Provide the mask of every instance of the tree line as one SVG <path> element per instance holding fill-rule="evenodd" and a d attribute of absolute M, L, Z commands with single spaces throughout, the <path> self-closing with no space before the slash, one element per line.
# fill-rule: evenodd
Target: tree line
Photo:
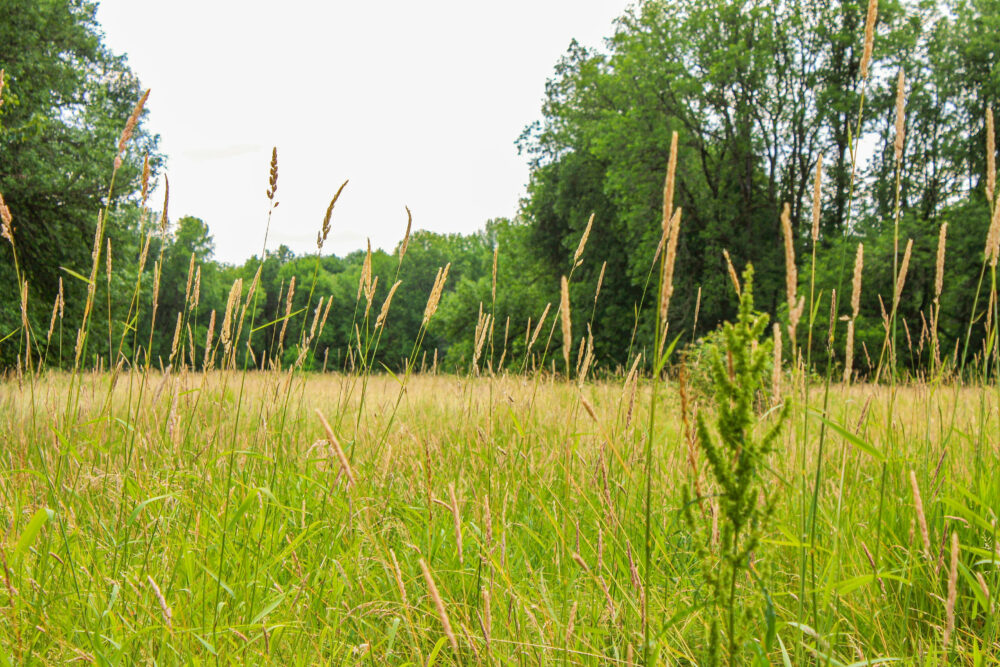
<path fill-rule="evenodd" d="M 662 188 L 672 132 L 679 136 L 675 205 L 683 211 L 669 329 L 687 346 L 735 315 L 724 250 L 738 266 L 755 265 L 757 306 L 786 322 L 785 265 L 780 217 L 786 202 L 802 288 L 813 290 L 828 311 L 833 293 L 848 294 L 856 247 L 864 243 L 864 298 L 855 325 L 857 348 L 876 348 L 885 337 L 883 309 L 892 296 L 901 246 L 913 239 L 912 258 L 898 317 L 911 344 L 902 364 L 918 368 L 927 363 L 926 328 L 935 297 L 935 261 L 940 227 L 947 222 L 947 253 L 938 327 L 945 351 L 963 342 L 971 355 L 983 345 L 984 326 L 966 327 L 983 319 L 989 304 L 977 296 L 987 269 L 984 253 L 993 200 L 985 113 L 1000 88 L 995 45 L 1000 34 L 1000 1 L 952 0 L 936 3 L 880 1 L 872 58 L 862 67 L 867 0 L 657 1 L 638 2 L 616 21 L 612 35 L 597 47 L 572 43 L 547 82 L 540 118 L 526 127 L 516 144 L 532 165 L 529 188 L 516 217 L 489 221 L 481 231 L 459 236 L 416 231 L 392 251 L 362 249 L 340 258 L 320 252 L 297 256 L 284 246 L 236 266 L 216 262 L 209 226 L 197 217 L 169 218 L 167 202 L 154 214 L 146 198 L 149 179 L 158 180 L 163 159 L 141 116 L 130 146 L 114 171 L 119 134 L 142 91 L 126 61 L 103 46 L 93 3 L 77 0 L 47 3 L 5 0 L 8 18 L 0 28 L 0 65 L 5 71 L 0 118 L 0 191 L 12 216 L 19 268 L 10 243 L 0 244 L 0 284 L 14 286 L 18 268 L 27 283 L 27 322 L 37 357 L 66 366 L 88 288 L 95 292 L 92 327 L 109 340 L 89 344 L 87 365 L 114 364 L 120 354 L 168 366 L 179 335 L 199 368 L 213 313 L 221 320 L 234 280 L 256 285 L 254 328 L 242 332 L 254 363 L 295 364 L 296 347 L 312 326 L 320 297 L 329 312 L 302 365 L 337 370 L 358 362 L 355 354 L 367 316 L 372 319 L 399 280 L 372 362 L 395 372 L 407 363 L 423 323 L 425 304 L 440 268 L 451 264 L 440 307 L 423 340 L 420 365 L 455 370 L 545 363 L 541 349 L 562 347 L 563 328 L 554 326 L 562 276 L 569 276 L 572 347 L 591 336 L 596 362 L 607 371 L 629 366 L 631 355 L 652 345 L 655 314 L 650 265 L 661 237 Z M 0 365 L 13 367 L 26 346 L 20 289 L 0 298 Z M 823 173 L 818 240 L 812 243 L 811 199 L 820 155 Z M 113 270 L 91 287 L 87 278 L 96 252 L 108 254 Z M 905 141 L 897 154 L 897 86 L 903 71 Z M 93 248 L 98 210 L 105 210 L 106 247 Z M 138 284 L 137 305 L 116 298 Z M 489 326 L 488 352 L 481 348 L 483 326 Z M 192 309 L 192 281 L 198 283 L 197 307 Z M 371 274 L 368 297 L 358 287 Z M 850 312 L 842 295 L 836 312 Z M 590 245 L 578 252 L 586 229 Z"/>

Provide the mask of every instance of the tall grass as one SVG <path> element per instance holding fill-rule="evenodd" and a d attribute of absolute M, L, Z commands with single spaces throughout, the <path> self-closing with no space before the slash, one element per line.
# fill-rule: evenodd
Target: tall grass
<path fill-rule="evenodd" d="M 497 247 L 489 305 L 481 303 L 468 375 L 443 377 L 416 364 L 447 284 L 449 265 L 439 268 L 402 374 L 380 374 L 374 364 L 405 258 L 411 217 L 392 276 L 373 275 L 369 248 L 352 317 L 349 373 L 305 372 L 329 313 L 329 296 L 315 293 L 322 249 L 343 184 L 332 198 L 317 235 L 317 262 L 305 309 L 293 311 L 294 282 L 285 288 L 284 310 L 258 323 L 259 276 L 233 284 L 224 313 L 211 312 L 202 355 L 190 332 L 199 321 L 200 268 L 192 261 L 168 363 L 158 370 L 134 327 L 115 342 L 110 328 L 105 369 L 85 365 L 102 267 L 111 311 L 112 251 L 101 210 L 71 372 L 54 371 L 63 358 L 63 294 L 57 295 L 44 344 L 28 319 L 29 285 L 15 266 L 22 319 L 17 366 L 0 382 L 0 496 L 4 529 L 0 541 L 0 663 L 350 663 L 399 664 L 614 663 L 732 665 L 1000 664 L 995 597 L 1000 591 L 1000 478 L 993 474 L 1000 447 L 996 280 L 1000 219 L 990 184 L 991 226 L 984 250 L 980 286 L 966 338 L 985 323 L 987 343 L 967 373 L 966 350 L 943 354 L 935 342 L 946 231 L 939 232 L 930 375 L 905 380 L 897 370 L 896 310 L 905 293 L 911 244 L 893 268 L 894 283 L 891 304 L 874 384 L 855 383 L 849 360 L 842 384 L 832 381 L 835 355 L 853 359 L 853 327 L 862 297 L 863 250 L 858 248 L 849 309 L 815 287 L 822 160 L 817 157 L 808 292 L 802 296 L 787 205 L 781 216 L 788 272 L 785 357 L 780 325 L 765 339 L 766 319 L 752 309 L 752 281 L 725 255 L 741 317 L 710 356 L 715 400 L 688 380 L 705 369 L 671 357 L 681 335 L 667 328 L 682 211 L 672 207 L 679 138 L 673 134 L 664 186 L 662 228 L 641 300 L 657 274 L 653 348 L 637 347 L 638 315 L 628 347 L 629 371 L 617 374 L 594 355 L 591 318 L 585 332 L 571 316 L 570 284 L 584 257 L 593 217 L 581 237 L 544 342 L 537 347 L 550 307 L 526 323 L 524 357 L 508 358 L 509 321 L 496 360 Z M 157 318 L 163 244 L 148 286 L 139 274 L 129 296 L 128 321 L 135 321 L 147 296 Z M 158 224 L 146 207 L 148 168 L 143 183 L 144 242 L 138 264 L 145 265 L 152 237 L 167 234 L 167 199 Z M 0 234 L 17 255 L 16 214 L 0 200 Z M 876 12 L 870 4 L 858 121 L 860 130 Z M 813 377 L 812 345 L 821 339 L 829 362 L 821 383 Z M 267 226 L 277 202 L 277 151 L 269 168 Z M 896 155 L 898 171 L 903 135 L 903 82 L 900 74 Z M 289 324 L 297 333 L 295 362 L 282 363 Z M 258 360 L 245 340 L 267 335 L 267 353 Z M 143 102 L 121 136 L 115 171 Z M 379 278 L 392 285 L 381 305 L 374 301 Z M 562 365 L 549 358 L 557 327 Z"/>

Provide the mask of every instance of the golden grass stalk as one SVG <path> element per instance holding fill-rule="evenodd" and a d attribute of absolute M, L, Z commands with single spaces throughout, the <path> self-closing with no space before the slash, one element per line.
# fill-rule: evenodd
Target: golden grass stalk
<path fill-rule="evenodd" d="M 863 80 L 867 80 L 869 73 L 869 68 L 873 49 L 874 31 L 875 24 L 877 20 L 877 14 L 878 0 L 869 0 L 865 28 L 865 35 L 863 49 L 863 53 L 860 65 L 860 75 Z"/>
<path fill-rule="evenodd" d="M 813 192 L 812 211 L 812 240 L 814 244 L 818 241 L 820 229 L 821 197 L 822 169 L 822 154 L 818 154 L 815 172 Z"/>
<path fill-rule="evenodd" d="M 141 274 L 143 270 L 148 259 L 148 253 L 150 245 L 151 238 L 152 234 L 147 234 L 140 255 L 138 265 L 138 273 Z"/>
<path fill-rule="evenodd" d="M 141 208 L 145 208 L 148 196 L 149 188 L 149 182 L 151 171 L 148 152 L 144 156 L 141 180 Z"/>
<path fill-rule="evenodd" d="M 334 451 L 341 465 L 341 467 L 347 476 L 351 485 L 355 485 L 356 481 L 351 465 L 344 452 L 339 441 L 335 435 L 329 423 L 321 411 L 317 407 L 316 412 L 327 435 L 328 440 Z"/>
<path fill-rule="evenodd" d="M 0 193 L 0 236 L 8 240 L 13 247 L 14 242 L 13 238 L 12 215 L 3 197 L 2 193 Z"/>
<path fill-rule="evenodd" d="M 242 278 L 238 278 L 234 282 L 229 293 L 220 336 L 222 342 L 224 347 L 225 356 L 227 356 L 231 345 L 233 315 L 242 293 Z"/>
<path fill-rule="evenodd" d="M 578 371 L 578 379 L 581 384 L 585 381 L 594 359 L 594 345 L 591 327 L 587 324 L 588 332 L 586 343 L 586 347 L 582 363 Z"/>
<path fill-rule="evenodd" d="M 51 338 L 59 311 L 60 302 L 60 296 L 58 293 L 54 300 L 53 308 L 50 321 L 50 325 L 47 332 L 46 340 L 47 344 L 51 339 Z"/>
<path fill-rule="evenodd" d="M 984 598 L 987 602 L 986 609 L 987 613 L 993 613 L 993 608 L 992 597 L 987 583 L 981 572 L 975 572 L 976 579 Z"/>
<path fill-rule="evenodd" d="M 321 296 L 315 309 L 310 330 L 309 336 L 307 340 L 310 341 L 314 338 L 321 312 L 323 307 L 324 297 Z M 391 292 L 388 298 L 391 299 Z"/>
<path fill-rule="evenodd" d="M 845 363 L 843 378 L 844 384 L 851 382 L 853 375 L 853 359 L 854 349 L 855 327 L 855 321 L 852 317 L 847 323 Z"/>
<path fill-rule="evenodd" d="M 400 594 L 401 600 L 404 605 L 408 605 L 408 599 L 405 587 L 403 582 L 401 570 L 396 557 L 394 550 L 390 549 L 390 554 L 393 565 L 393 572 L 397 587 Z"/>
<path fill-rule="evenodd" d="M 738 276 L 727 249 L 723 249 L 723 253 L 727 268 L 727 271 L 738 297 L 741 295 L 741 287 Z"/>
<path fill-rule="evenodd" d="M 474 336 L 474 351 L 472 363 L 474 369 L 477 375 L 479 371 L 478 362 L 481 356 L 486 341 L 491 329 L 491 315 L 482 313 L 482 303 L 480 303 L 480 309 L 477 318 L 477 323 Z"/>
<path fill-rule="evenodd" d="M 112 274 L 112 245 L 111 238 L 108 236 L 106 244 L 106 275 L 109 285 L 111 280 Z M 194 256 L 192 254 L 192 262 Z"/>
<path fill-rule="evenodd" d="M 578 605 L 577 601 L 574 601 L 571 607 L 568 619 L 565 635 L 565 642 L 567 646 L 571 646 L 571 639 L 573 635 L 575 627 L 575 619 Z"/>
<path fill-rule="evenodd" d="M 418 560 L 430 595 L 434 603 L 437 612 L 445 633 L 457 658 L 459 657 L 459 646 L 451 625 L 446 609 L 429 567 L 423 558 Z"/>
<path fill-rule="evenodd" d="M 20 310 L 22 325 L 21 325 L 26 337 L 25 345 L 26 349 L 26 354 L 30 354 L 31 349 L 30 344 L 30 336 L 31 330 L 28 315 L 28 281 L 25 279 L 21 286 L 20 295 Z"/>
<path fill-rule="evenodd" d="M 454 528 L 456 539 L 456 544 L 458 559 L 460 565 L 464 564 L 462 530 L 460 512 L 454 484 L 450 482 L 449 487 L 450 508 L 452 513 Z"/>
<path fill-rule="evenodd" d="M 272 202 L 272 207 L 277 205 L 274 201 L 276 193 L 278 181 L 278 160 L 276 147 L 272 147 L 272 154 L 269 167 L 269 174 L 268 189 L 266 193 L 267 198 Z"/>
<path fill-rule="evenodd" d="M 772 375 L 772 402 L 776 403 L 780 401 L 781 389 L 782 358 L 782 336 L 780 326 L 777 322 L 773 324 L 773 347 L 774 353 Z"/>
<path fill-rule="evenodd" d="M 895 132 L 894 151 L 896 163 L 899 163 L 902 159 L 903 150 L 905 138 L 905 74 L 902 68 L 898 72 L 895 108 Z"/>
<path fill-rule="evenodd" d="M 367 252 L 364 259 L 361 271 L 356 300 L 360 299 L 362 294 L 368 292 L 370 288 L 372 280 L 371 254 L 371 246 L 370 239 L 367 240 Z"/>
<path fill-rule="evenodd" d="M 590 234 L 594 219 L 594 213 L 591 213 L 586 226 L 573 257 L 573 262 L 574 266 L 579 266 L 586 244 Z"/>
<path fill-rule="evenodd" d="M 682 209 L 678 208 L 673 214 L 669 224 L 667 247 L 667 253 L 664 260 L 659 309 L 660 307 L 660 320 L 664 335 L 661 336 L 660 353 L 662 354 L 663 343 L 667 327 L 667 319 L 670 301 L 673 293 L 673 278 L 676 262 L 677 246 L 681 219 Z"/>
<path fill-rule="evenodd" d="M 489 588 L 485 586 L 482 589 L 482 611 L 483 609 L 482 619 L 484 638 L 488 652 L 491 644 L 492 624 L 491 599 Z"/>
<path fill-rule="evenodd" d="M 331 294 L 327 299 L 326 306 L 324 310 L 322 318 L 320 322 L 318 336 L 322 336 L 322 333 L 330 311 L 331 306 L 333 302 L 333 295 Z"/>
<path fill-rule="evenodd" d="M 372 305 L 374 296 L 376 292 L 379 279 L 379 276 L 375 276 L 368 289 L 363 293 L 366 300 L 366 306 L 364 316 L 367 320 Z"/>
<path fill-rule="evenodd" d="M 194 310 L 198 305 L 200 301 L 201 266 L 202 265 L 198 265 L 195 274 L 193 292 L 189 307 L 190 310 Z"/>
<path fill-rule="evenodd" d="M 391 287 L 387 296 L 383 303 L 379 314 L 376 319 L 375 328 L 377 329 L 382 326 L 383 326 L 387 316 L 393 296 L 400 285 L 401 281 L 397 280 Z"/>
<path fill-rule="evenodd" d="M 804 308 L 804 299 L 797 299 L 797 286 L 798 278 L 795 260 L 794 239 L 790 221 L 790 205 L 785 202 L 781 215 L 781 223 L 785 248 L 786 272 L 786 291 L 789 314 L 789 334 L 793 349 L 795 342 L 795 332 Z"/>
<path fill-rule="evenodd" d="M 498 265 L 498 260 L 499 244 L 494 249 L 493 255 L 491 285 L 491 301 L 494 305 L 496 302 L 497 273 Z"/>
<path fill-rule="evenodd" d="M 147 575 L 147 580 L 151 587 L 160 605 L 162 615 L 168 628 L 172 629 L 172 612 L 155 580 L 153 579 L 151 575 Z"/>
<path fill-rule="evenodd" d="M 181 336 L 182 332 L 183 312 L 178 312 L 175 325 L 175 329 L 171 344 L 170 363 L 172 363 L 177 354 L 179 342 L 182 340 Z"/>
<path fill-rule="evenodd" d="M 404 234 L 404 237 L 400 246 L 399 252 L 400 262 L 405 255 L 408 248 L 412 227 L 412 214 L 408 206 L 404 206 L 407 214 L 407 223 L 406 230 Z"/>
<path fill-rule="evenodd" d="M 847 326 L 844 374 L 843 378 L 845 383 L 849 383 L 853 376 L 853 362 L 855 331 L 855 321 L 859 314 L 862 285 L 863 259 L 863 243 L 859 243 L 856 254 L 852 283 L 852 290 L 851 305 L 852 313 Z"/>
<path fill-rule="evenodd" d="M 321 250 L 326 241 L 331 228 L 331 220 L 334 207 L 344 189 L 348 183 L 348 180 L 345 180 L 335 193 L 326 210 L 320 230 L 317 235 L 317 249 Z M 408 241 L 409 233 L 409 226 L 408 224 L 406 238 Z M 407 208 L 408 217 L 409 215 L 409 209 Z M 405 253 L 405 246 L 402 252 Z"/>
<path fill-rule="evenodd" d="M 169 182 L 169 178 L 164 174 L 164 200 L 161 213 L 160 228 L 161 237 L 165 238 L 168 226 Z"/>
<path fill-rule="evenodd" d="M 210 321 L 206 335 L 205 350 L 203 360 L 203 369 L 208 369 L 210 366 L 213 358 L 211 354 L 216 318 L 216 311 L 213 309 L 210 314 Z"/>
<path fill-rule="evenodd" d="M 986 164 L 987 168 L 986 177 L 986 192 L 987 198 L 991 207 L 993 201 L 996 183 L 996 171 L 995 156 L 996 152 L 993 114 L 991 106 L 987 106 L 986 113 Z"/>
<path fill-rule="evenodd" d="M 946 623 L 943 640 L 945 647 L 949 645 L 951 636 L 954 631 L 955 625 L 955 606 L 957 599 L 957 581 L 959 554 L 959 540 L 957 532 L 953 532 L 951 542 L 951 557 L 948 581 L 948 590 L 946 602 Z"/>
<path fill-rule="evenodd" d="M 577 358 L 575 367 L 577 376 L 579 381 L 579 376 L 584 356 L 585 349 L 586 345 L 586 338 L 582 336 L 579 344 L 577 354 Z"/>
<path fill-rule="evenodd" d="M 567 277 L 563 275 L 560 283 L 561 295 L 560 308 L 563 342 L 563 355 L 567 371 L 569 372 L 571 348 L 572 342 L 572 331 L 568 282 Z"/>
<path fill-rule="evenodd" d="M 115 159 L 114 166 L 116 170 L 121 167 L 121 156 L 124 152 L 126 144 L 131 137 L 151 90 L 147 89 L 141 97 L 133 109 L 120 136 Z"/>
<path fill-rule="evenodd" d="M 1000 255 L 1000 206 L 996 206 L 993 210 L 990 227 L 989 227 L 985 249 L 985 255 L 992 268 L 996 267 L 998 259 Z"/>
<path fill-rule="evenodd" d="M 940 296 L 943 290 L 943 286 L 947 230 L 948 222 L 943 222 L 940 228 L 936 259 L 935 278 L 934 312 L 932 317 L 931 328 L 931 340 L 935 364 L 940 363 L 939 343 L 937 333 L 938 323 L 940 308 Z"/>
<path fill-rule="evenodd" d="M 906 275 L 911 255 L 913 242 L 912 239 L 908 239 L 902 260 L 900 265 L 894 292 L 894 307 L 899 301 L 905 282 Z"/>
<path fill-rule="evenodd" d="M 195 254 L 192 252 L 189 263 L 189 267 L 186 278 L 185 297 L 184 301 L 186 304 L 190 302 L 191 290 L 193 284 L 195 264 Z M 109 246 L 108 258 L 110 264 L 110 244 Z"/>
<path fill-rule="evenodd" d="M 667 171 L 664 186 L 662 228 L 666 232 L 671 224 L 673 212 L 673 205 L 678 145 L 678 134 L 675 130 L 671 135 L 671 139 Z"/>
<path fill-rule="evenodd" d="M 433 316 L 439 304 L 450 267 L 450 262 L 444 267 L 438 269 L 437 275 L 426 305 L 422 322 L 422 326 L 425 326 Z"/>
<path fill-rule="evenodd" d="M 852 312 L 852 318 L 856 318 L 859 314 L 862 285 L 863 259 L 864 252 L 863 243 L 859 243 L 857 250 L 852 281 L 852 298 L 851 302 Z"/>
<path fill-rule="evenodd" d="M 188 339 L 188 358 L 192 371 L 195 367 L 196 362 L 195 355 L 195 345 L 191 323 L 187 321 L 186 328 Z"/>
<path fill-rule="evenodd" d="M 533 333 L 527 346 L 527 350 L 530 351 L 540 335 L 544 322 L 551 307 L 551 303 L 547 303 L 545 308 L 537 323 Z"/>
<path fill-rule="evenodd" d="M 602 264 L 598 279 L 594 297 L 595 306 L 600 293 L 606 271 L 607 261 L 604 261 Z"/>
<path fill-rule="evenodd" d="M 930 558 L 931 550 L 930 538 L 919 487 L 916 477 L 915 471 L 911 470 L 909 474 L 914 505 L 916 513 L 925 555 L 928 558 Z"/>

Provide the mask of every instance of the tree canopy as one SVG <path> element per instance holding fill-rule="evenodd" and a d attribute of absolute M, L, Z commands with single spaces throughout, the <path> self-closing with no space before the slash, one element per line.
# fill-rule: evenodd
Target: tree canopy
<path fill-rule="evenodd" d="M 949 254 L 939 322 L 945 348 L 962 339 L 975 302 L 991 208 L 986 192 L 985 112 L 1000 90 L 995 44 L 1000 36 L 1000 4 L 997 0 L 881 1 L 874 54 L 867 79 L 860 74 L 867 1 L 769 0 L 645 0 L 626 10 L 602 45 L 571 43 L 548 81 L 539 119 L 528 124 L 516 145 L 530 161 L 530 185 L 518 213 L 465 236 L 415 231 L 400 250 L 298 256 L 283 246 L 233 267 L 217 263 L 208 221 L 150 213 L 140 206 L 143 156 L 148 154 L 154 177 L 160 161 L 155 140 L 140 123 L 109 190 L 118 137 L 142 89 L 124 59 L 104 47 L 91 2 L 7 0 L 0 35 L 0 66 L 6 70 L 0 118 L 0 189 L 12 213 L 20 263 L 29 286 L 31 322 L 43 332 L 62 279 L 68 317 L 80 317 L 98 212 L 105 209 L 115 272 L 96 288 L 98 301 L 137 289 L 133 304 L 112 302 L 92 314 L 96 328 L 108 331 L 108 346 L 94 346 L 86 363 L 113 362 L 118 339 L 131 355 L 139 345 L 152 363 L 168 364 L 180 336 L 197 360 L 214 316 L 221 321 L 233 282 L 255 283 L 254 331 L 241 332 L 256 363 L 293 363 L 321 299 L 328 312 L 304 363 L 314 369 L 352 365 L 366 310 L 378 309 L 399 280 L 371 365 L 396 370 L 410 357 L 439 268 L 451 265 L 439 313 L 427 329 L 423 348 L 443 366 L 461 370 L 500 362 L 527 364 L 525 353 L 545 308 L 559 309 L 561 276 L 568 275 L 574 343 L 591 334 L 598 363 L 607 369 L 630 365 L 632 351 L 652 345 L 655 316 L 651 262 L 661 238 L 664 176 L 672 133 L 679 137 L 674 204 L 683 210 L 669 326 L 687 345 L 734 315 L 724 249 L 738 267 L 756 266 L 756 304 L 780 320 L 788 318 L 780 216 L 787 202 L 800 282 L 826 299 L 849 288 L 851 263 L 858 243 L 865 245 L 865 298 L 856 324 L 859 344 L 882 339 L 881 298 L 892 300 L 895 264 L 906 239 L 913 239 L 913 258 L 899 317 L 916 339 L 934 299 L 934 259 L 940 227 L 947 222 Z M 0 302 L 0 365 L 16 359 L 20 308 L 16 295 Z M 897 78 L 904 71 L 905 138 L 898 163 L 895 154 Z M 823 156 L 819 238 L 810 238 L 814 173 Z M 12 248 L 0 247 L 0 280 L 14 284 Z M 489 353 L 479 351 L 477 331 L 487 321 L 491 333 Z M 562 331 L 549 319 L 542 339 L 559 346 Z M 360 295 L 367 271 L 373 276 L 370 305 Z M 591 240 L 581 259 L 577 251 L 588 228 Z M 191 307 L 191 281 L 200 289 L 197 307 Z M 815 249 L 815 270 L 802 268 Z"/>

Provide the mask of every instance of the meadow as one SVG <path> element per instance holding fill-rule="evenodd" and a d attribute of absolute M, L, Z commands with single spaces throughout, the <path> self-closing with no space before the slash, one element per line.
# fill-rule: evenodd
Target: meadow
<path fill-rule="evenodd" d="M 674 382 L 662 388 L 650 460 L 646 458 L 651 386 L 635 378 L 573 384 L 551 376 L 470 377 L 415 375 L 402 387 L 400 378 L 228 371 L 49 374 L 30 385 L 4 384 L 2 490 L 7 524 L 2 646 L 8 662 L 188 663 L 397 664 L 638 664 L 643 658 L 643 616 L 647 614 L 658 663 L 697 664 L 711 610 L 704 580 L 705 554 L 718 548 L 718 502 L 706 501 L 686 523 L 680 490 L 697 475 L 710 485 L 681 415 L 693 409 Z M 994 592 L 998 590 L 996 515 L 1000 494 L 994 463 L 1000 452 L 997 392 L 928 382 L 911 386 L 843 385 L 813 395 L 842 434 L 793 415 L 767 467 L 765 488 L 776 495 L 773 518 L 738 585 L 738 602 L 750 635 L 742 663 L 817 664 L 994 664 L 997 645 Z M 646 467 L 652 470 L 650 567 L 644 561 Z M 331 441 L 316 410 L 337 434 Z"/>
<path fill-rule="evenodd" d="M 440 266 L 419 302 L 396 297 L 412 229 L 375 270 L 370 246 L 349 289 L 317 278 L 338 190 L 319 229 L 311 284 L 280 284 L 276 293 L 257 262 L 252 278 L 236 278 L 218 309 L 199 313 L 203 269 L 192 252 L 184 280 L 161 286 L 170 229 L 166 199 L 159 217 L 148 208 L 150 160 L 143 160 L 137 239 L 127 270 L 110 258 L 113 186 L 149 92 L 142 96 L 119 139 L 107 198 L 96 225 L 89 272 L 61 268 L 79 289 L 78 323 L 67 317 L 62 275 L 45 331 L 19 255 L 17 215 L 0 197 L 0 233 L 13 261 L 19 326 L 1 340 L 13 360 L 0 379 L 0 664 L 554 664 L 822 666 L 1000 664 L 996 594 L 1000 594 L 1000 407 L 997 279 L 1000 238 L 992 112 L 986 112 L 988 230 L 969 321 L 940 337 L 948 226 L 936 227 L 937 254 L 920 256 L 900 233 L 900 189 L 905 123 L 905 80 L 897 83 L 891 266 L 875 266 L 887 279 L 888 293 L 864 292 L 864 245 L 857 244 L 852 281 L 845 253 L 842 296 L 817 288 L 817 253 L 821 253 L 822 159 L 816 159 L 810 227 L 793 231 L 788 203 L 780 213 L 787 288 L 774 320 L 754 307 L 754 267 L 736 268 L 727 249 L 722 280 L 736 315 L 697 339 L 699 286 L 691 330 L 669 325 L 683 210 L 674 206 L 679 134 L 673 131 L 653 252 L 621 366 L 605 362 L 594 342 L 593 323 L 608 262 L 601 263 L 593 299 L 570 298 L 576 269 L 596 267 L 591 214 L 553 301 L 516 331 L 499 318 L 498 244 L 474 319 L 446 373 L 428 339 L 452 266 Z M 388 325 L 405 304 L 414 335 L 395 367 L 378 356 Z M 898 316 L 914 274 L 934 275 L 919 326 Z M 351 305 L 332 312 L 343 334 L 335 366 L 322 338 L 335 296 Z M 855 343 L 861 300 L 879 306 L 882 320 Z M 860 72 L 867 82 L 877 4 L 870 2 Z M 277 150 L 269 168 L 267 221 L 277 206 Z M 174 332 L 168 348 L 155 326 Z M 851 145 L 851 192 L 858 143 Z"/>

